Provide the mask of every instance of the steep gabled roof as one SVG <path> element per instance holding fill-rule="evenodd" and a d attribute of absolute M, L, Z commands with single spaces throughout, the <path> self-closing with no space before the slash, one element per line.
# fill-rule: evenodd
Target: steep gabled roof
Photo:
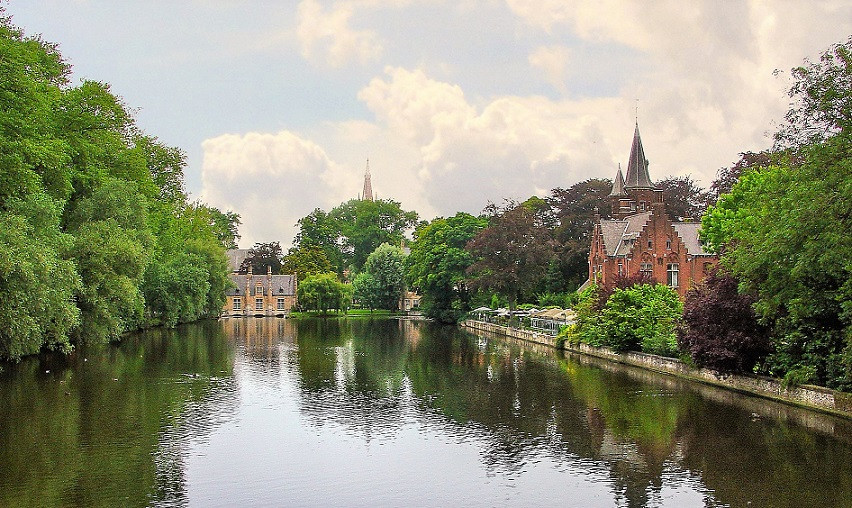
<path fill-rule="evenodd" d="M 248 255 L 250 249 L 231 249 L 226 251 L 226 255 L 228 260 L 228 264 L 231 271 L 236 272 L 240 267 Z"/>
<path fill-rule="evenodd" d="M 637 123 L 635 129 L 625 181 L 625 189 L 652 189 L 654 188 L 649 176 L 646 160 Z"/>
<path fill-rule="evenodd" d="M 625 183 L 623 175 L 619 164 L 619 167 L 612 189 L 610 196 L 613 197 L 618 197 L 627 196 L 627 194 L 624 187 Z"/>
<path fill-rule="evenodd" d="M 704 250 L 699 239 L 699 231 L 701 224 L 697 222 L 690 223 L 674 223 L 673 226 L 677 234 L 687 249 L 687 254 L 694 256 L 711 256 L 712 254 Z"/>
<path fill-rule="evenodd" d="M 651 217 L 651 212 L 644 212 L 629 216 L 622 220 L 601 220 L 601 231 L 604 242 L 605 251 L 608 256 L 623 256 L 628 254 L 632 251 L 634 242 Z"/>

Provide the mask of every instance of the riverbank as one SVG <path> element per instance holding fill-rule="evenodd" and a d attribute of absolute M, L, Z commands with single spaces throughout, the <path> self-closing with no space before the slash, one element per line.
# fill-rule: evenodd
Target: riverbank
<path fill-rule="evenodd" d="M 676 359 L 636 352 L 618 353 L 607 348 L 590 346 L 585 344 L 573 345 L 565 344 L 564 350 L 603 359 L 613 362 L 642 368 L 657 372 L 775 400 L 852 419 L 852 395 L 817 386 L 805 385 L 784 388 L 780 380 L 766 377 L 730 374 L 720 375 L 711 370 L 692 367 Z M 545 345 L 554 348 L 560 347 L 555 337 L 535 331 L 516 329 L 479 321 L 465 320 L 460 325 L 471 330 L 501 335 Z"/>

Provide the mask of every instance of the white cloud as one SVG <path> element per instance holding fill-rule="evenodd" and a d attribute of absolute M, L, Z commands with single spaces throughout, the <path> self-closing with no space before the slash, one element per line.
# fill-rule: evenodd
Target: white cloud
<path fill-rule="evenodd" d="M 565 84 L 566 74 L 568 66 L 571 60 L 571 49 L 561 45 L 555 45 L 553 46 L 543 46 L 538 48 L 528 56 L 528 61 L 532 67 L 540 69 L 544 74 L 546 81 L 555 87 L 555 89 L 563 93 L 567 91 Z"/>
<path fill-rule="evenodd" d="M 248 246 L 260 241 L 280 241 L 287 246 L 296 232 L 295 222 L 318 206 L 327 208 L 342 201 L 347 190 L 348 174 L 340 165 L 331 160 L 320 146 L 291 132 L 283 131 L 276 134 L 250 133 L 243 135 L 227 134 L 203 141 L 204 157 L 202 171 L 202 200 L 221 209 L 235 211 L 242 216 L 241 245 Z"/>
<path fill-rule="evenodd" d="M 317 0 L 301 0 L 297 10 L 298 25 L 295 31 L 300 44 L 302 56 L 314 63 L 320 63 L 333 67 L 340 67 L 350 63 L 353 59 L 361 63 L 373 61 L 379 58 L 384 50 L 376 32 L 369 30 L 355 30 L 349 25 L 356 4 L 348 2 L 335 3 L 327 12 Z"/>

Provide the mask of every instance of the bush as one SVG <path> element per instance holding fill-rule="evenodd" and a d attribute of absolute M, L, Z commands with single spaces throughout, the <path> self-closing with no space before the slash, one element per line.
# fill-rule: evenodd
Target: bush
<path fill-rule="evenodd" d="M 753 309 L 755 298 L 751 295 L 739 293 L 739 281 L 731 275 L 715 269 L 701 285 L 689 291 L 685 300 L 683 323 L 679 330 L 679 344 L 682 350 L 688 353 L 696 365 L 710 368 L 719 372 L 752 372 L 756 364 L 773 350 L 767 327 L 760 325 Z"/>
<path fill-rule="evenodd" d="M 676 332 L 683 307 L 676 292 L 665 285 L 640 284 L 626 289 L 615 289 L 602 310 L 599 320 L 599 332 L 602 344 L 617 351 L 638 350 L 648 353 L 666 356 L 677 356 L 677 337 Z"/>

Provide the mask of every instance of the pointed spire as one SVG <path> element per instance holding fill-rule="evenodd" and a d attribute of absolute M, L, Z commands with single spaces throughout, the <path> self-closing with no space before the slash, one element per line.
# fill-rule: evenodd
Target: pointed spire
<path fill-rule="evenodd" d="M 367 201 L 373 201 L 373 196 L 371 184 L 371 178 L 369 164 L 369 159 L 367 159 L 363 190 L 363 193 L 361 199 Z"/>
<path fill-rule="evenodd" d="M 652 189 L 654 188 L 649 176 L 647 165 L 647 161 L 645 157 L 637 122 L 634 133 L 624 188 L 628 190 L 633 189 Z"/>
<path fill-rule="evenodd" d="M 613 184 L 612 189 L 610 196 L 613 197 L 617 197 L 628 196 L 624 188 L 625 184 L 624 178 L 619 163 L 617 174 L 615 180 Z"/>

